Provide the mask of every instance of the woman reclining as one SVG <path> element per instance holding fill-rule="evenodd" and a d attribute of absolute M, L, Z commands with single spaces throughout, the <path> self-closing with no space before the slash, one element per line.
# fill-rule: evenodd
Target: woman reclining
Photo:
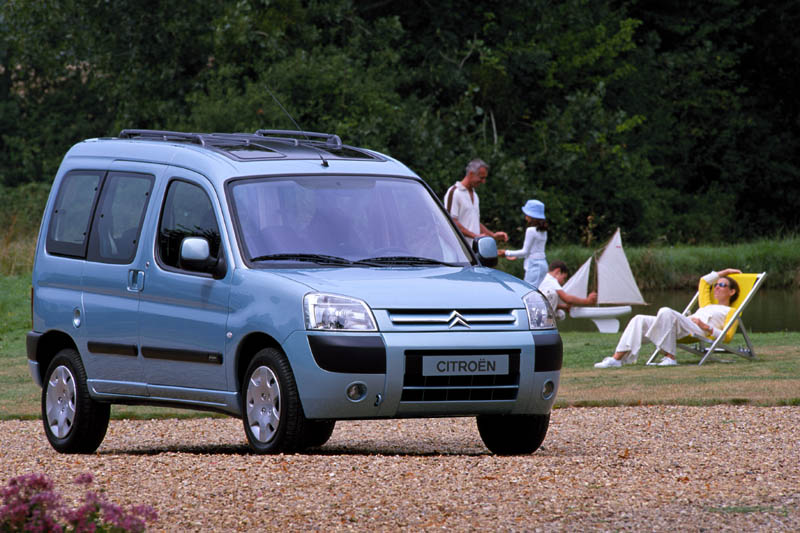
<path fill-rule="evenodd" d="M 712 272 L 702 277 L 699 283 L 699 308 L 693 315 L 685 316 L 675 310 L 665 307 L 659 310 L 657 316 L 637 315 L 632 318 L 623 332 L 614 354 L 595 364 L 595 368 L 613 368 L 636 362 L 642 342 L 649 341 L 656 345 L 664 355 L 658 366 L 670 366 L 677 365 L 675 354 L 677 347 L 677 340 L 686 336 L 705 337 L 709 336 L 716 338 L 720 335 L 732 303 L 737 299 L 739 292 L 738 284 L 728 275 L 742 272 L 737 269 L 730 268 L 717 272 Z M 719 303 L 712 303 L 711 294 Z"/>

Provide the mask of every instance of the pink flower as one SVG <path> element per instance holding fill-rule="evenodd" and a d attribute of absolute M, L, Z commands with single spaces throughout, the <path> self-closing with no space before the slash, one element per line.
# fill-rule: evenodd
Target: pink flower
<path fill-rule="evenodd" d="M 42 474 L 29 474 L 12 478 L 7 485 L 0 490 L 3 501 L 0 511 L 0 531 L 22 531 L 36 533 L 63 533 L 65 528 L 76 533 L 93 533 L 97 531 L 113 531 L 121 533 L 137 533 L 145 531 L 147 522 L 157 521 L 157 513 L 152 507 L 144 505 L 127 509 L 106 500 L 102 493 L 87 490 L 82 505 L 75 509 L 69 509 L 62 503 L 60 495 L 53 491 L 53 482 Z M 75 480 L 76 484 L 88 487 L 93 481 L 92 474 L 86 473 L 78 476 Z"/>

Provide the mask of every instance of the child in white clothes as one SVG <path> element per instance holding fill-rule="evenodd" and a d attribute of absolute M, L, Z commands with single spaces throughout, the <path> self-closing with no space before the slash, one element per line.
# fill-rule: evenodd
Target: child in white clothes
<path fill-rule="evenodd" d="M 503 250 L 499 253 L 511 261 L 519 257 L 525 257 L 524 267 L 525 271 L 524 280 L 538 288 L 548 271 L 548 265 L 545 254 L 545 247 L 547 239 L 547 224 L 544 211 L 544 204 L 540 201 L 530 198 L 522 208 L 528 225 L 522 250 Z"/>

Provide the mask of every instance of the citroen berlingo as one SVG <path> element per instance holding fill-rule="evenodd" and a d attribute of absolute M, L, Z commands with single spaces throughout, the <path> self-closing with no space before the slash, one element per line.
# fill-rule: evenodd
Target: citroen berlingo
<path fill-rule="evenodd" d="M 40 387 L 43 427 L 50 444 L 61 453 L 90 453 L 100 446 L 109 424 L 110 404 L 144 404 L 207 410 L 242 418 L 248 445 L 258 453 L 292 452 L 325 444 L 337 420 L 414 417 L 476 416 L 478 431 L 489 450 L 503 455 L 536 451 L 545 437 L 559 382 L 563 346 L 547 301 L 531 285 L 495 269 L 497 250 L 492 238 L 481 238 L 469 248 L 434 193 L 416 173 L 387 155 L 342 144 L 338 135 L 264 129 L 251 134 L 211 134 L 124 129 L 118 137 L 91 139 L 76 144 L 66 154 L 55 177 L 40 230 L 32 279 L 32 331 L 26 336 L 30 374 Z"/>

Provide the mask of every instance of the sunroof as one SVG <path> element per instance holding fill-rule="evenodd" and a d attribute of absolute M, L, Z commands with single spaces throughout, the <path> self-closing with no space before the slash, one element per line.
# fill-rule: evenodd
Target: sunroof
<path fill-rule="evenodd" d="M 223 145 L 214 144 L 215 148 L 224 152 L 228 155 L 241 160 L 256 160 L 268 158 L 273 158 L 284 157 L 284 154 L 258 144 L 249 144 L 245 145 L 241 144 Z"/>
<path fill-rule="evenodd" d="M 333 154 L 339 158 L 350 159 L 375 159 L 375 157 L 370 153 L 355 149 L 345 146 L 340 147 L 342 148 L 336 149 L 331 149 L 327 147 L 324 149 L 329 153 Z"/>

